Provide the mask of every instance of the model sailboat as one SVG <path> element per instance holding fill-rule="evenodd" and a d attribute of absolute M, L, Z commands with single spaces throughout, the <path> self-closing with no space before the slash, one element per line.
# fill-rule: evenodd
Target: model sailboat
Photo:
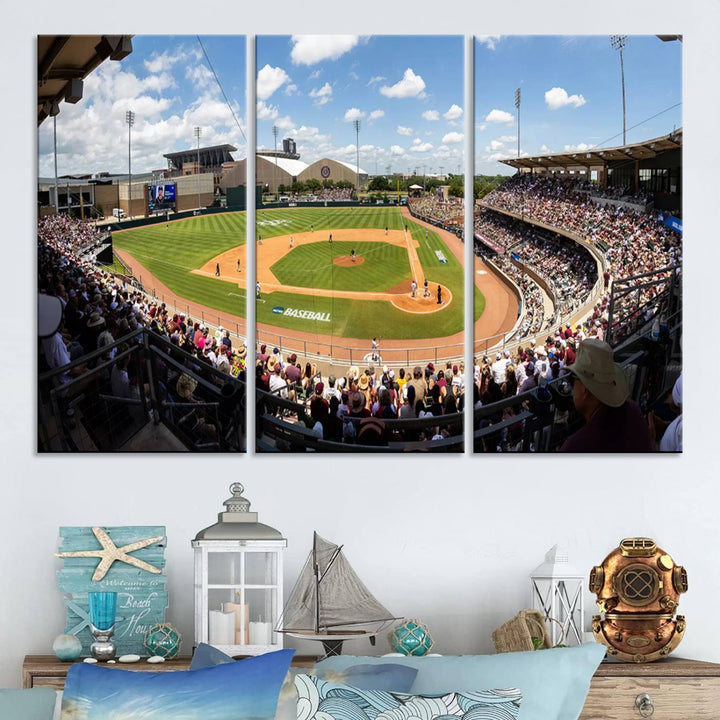
<path fill-rule="evenodd" d="M 376 636 L 384 627 L 397 619 L 370 592 L 357 575 L 342 553 L 342 547 L 327 541 L 314 532 L 313 547 L 289 598 L 276 630 L 297 638 L 321 641 L 327 655 L 341 654 L 343 641 L 367 636 L 373 645 Z"/>

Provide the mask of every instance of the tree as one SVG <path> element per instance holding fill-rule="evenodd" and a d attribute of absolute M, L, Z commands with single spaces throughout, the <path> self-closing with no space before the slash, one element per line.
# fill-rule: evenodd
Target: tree
<path fill-rule="evenodd" d="M 315 192 L 321 190 L 322 186 L 321 182 L 315 178 L 310 178 L 305 181 L 305 188 L 311 192 Z"/>
<path fill-rule="evenodd" d="M 333 189 L 335 185 L 333 181 L 329 179 L 324 179 L 322 182 L 322 187 L 326 189 Z"/>
<path fill-rule="evenodd" d="M 292 183 L 291 188 L 292 193 L 296 194 L 301 193 L 305 191 L 306 187 L 305 183 L 296 181 Z"/>
<path fill-rule="evenodd" d="M 367 188 L 370 191 L 386 191 L 392 189 L 388 180 L 385 176 L 374 176 L 370 181 Z"/>
<path fill-rule="evenodd" d="M 283 194 L 286 190 L 286 189 L 285 185 L 281 183 L 278 187 L 278 192 L 279 194 Z"/>

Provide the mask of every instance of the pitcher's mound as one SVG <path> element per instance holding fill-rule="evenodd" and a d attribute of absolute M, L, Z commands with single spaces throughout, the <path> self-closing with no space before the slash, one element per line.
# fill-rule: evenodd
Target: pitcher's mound
<path fill-rule="evenodd" d="M 333 263 L 338 266 L 346 267 L 351 266 L 356 266 L 364 263 L 364 258 L 360 256 L 355 255 L 355 260 L 353 263 L 351 256 L 347 255 L 338 256 L 333 259 Z"/>

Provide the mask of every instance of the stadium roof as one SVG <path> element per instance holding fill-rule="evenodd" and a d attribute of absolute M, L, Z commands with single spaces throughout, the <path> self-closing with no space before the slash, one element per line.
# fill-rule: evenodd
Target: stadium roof
<path fill-rule="evenodd" d="M 367 171 L 352 164 L 338 160 L 335 161 L 346 167 L 354 173 L 358 173 L 362 175 L 368 175 Z"/>
<path fill-rule="evenodd" d="M 308 164 L 300 160 L 285 158 L 272 158 L 258 154 L 257 159 L 261 158 L 270 164 L 275 165 L 277 162 L 277 166 L 293 177 L 296 177 L 308 167 Z"/>
<path fill-rule="evenodd" d="M 38 63 L 38 87 L 37 98 L 38 126 L 49 116 L 58 114 L 61 100 L 76 104 L 82 97 L 82 81 L 106 59 L 121 60 L 132 52 L 132 35 L 39 35 L 37 41 Z"/>
<path fill-rule="evenodd" d="M 611 148 L 592 148 L 582 152 L 560 153 L 552 153 L 544 155 L 530 156 L 500 160 L 503 164 L 520 169 L 525 168 L 530 169 L 551 168 L 560 167 L 564 168 L 581 166 L 590 167 L 604 166 L 613 161 L 633 159 L 641 160 L 653 157 L 665 151 L 681 147 L 683 143 L 683 130 L 681 128 L 666 135 L 639 143 L 630 144 Z"/>
<path fill-rule="evenodd" d="M 192 160 L 196 159 L 198 151 L 197 147 L 188 149 L 164 154 L 163 157 L 169 159 L 184 159 L 188 157 Z M 229 144 L 220 144 L 222 145 L 206 146 L 202 146 L 199 150 L 201 154 L 206 152 L 219 150 L 227 153 L 230 159 L 224 162 L 232 162 L 233 158 L 229 154 L 231 152 L 237 151 L 237 148 Z"/>

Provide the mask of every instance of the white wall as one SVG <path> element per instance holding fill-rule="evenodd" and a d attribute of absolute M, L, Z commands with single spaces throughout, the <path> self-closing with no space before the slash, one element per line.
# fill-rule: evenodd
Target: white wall
<path fill-rule="evenodd" d="M 624 32 L 684 32 L 685 64 L 685 331 L 686 453 L 681 457 L 618 458 L 542 457 L 407 457 L 399 458 L 259 457 L 35 457 L 33 273 L 34 158 L 34 34 L 38 32 L 97 32 L 97 12 L 71 13 L 48 2 L 14 8 L 15 31 L 2 47 L 4 66 L 25 69 L 7 77 L 17 111 L 0 117 L 4 137 L 21 138 L 6 145 L 2 220 L 5 275 L 0 316 L 2 403 L 0 448 L 3 464 L 0 497 L 0 686 L 19 686 L 22 656 L 50 652 L 51 641 L 63 628 L 63 606 L 55 583 L 57 535 L 59 525 L 165 524 L 170 603 L 167 616 L 185 634 L 188 649 L 192 639 L 192 536 L 214 520 L 231 482 L 240 479 L 261 520 L 282 530 L 288 539 L 286 581 L 290 587 L 308 550 L 313 529 L 345 545 L 348 557 L 364 581 L 392 611 L 428 622 L 440 653 L 490 652 L 492 630 L 529 602 L 528 575 L 555 541 L 567 542 L 574 564 L 590 569 L 625 536 L 649 535 L 687 569 L 690 588 L 679 604 L 689 626 L 678 655 L 720 662 L 720 563 L 718 559 L 718 469 L 717 328 L 707 324 L 716 307 L 718 168 L 720 164 L 717 141 L 718 84 L 705 81 L 720 64 L 714 36 L 720 6 L 707 0 L 679 7 L 669 0 L 604 2 L 603 11 L 581 25 L 575 2 L 524 3 L 523 12 L 507 15 L 503 4 L 475 4 L 462 0 L 447 8 L 428 1 L 391 5 L 368 0 L 358 11 L 356 32 L 605 33 Z M 334 2 L 321 0 L 306 14 L 295 3 L 265 11 L 238 9 L 220 30 L 262 33 L 347 31 Z M 143 5 L 143 27 L 119 27 L 117 32 L 218 32 L 213 13 L 190 23 L 196 12 L 174 13 L 175 27 L 165 8 Z M 348 652 L 366 652 L 368 643 L 348 644 Z M 19 187 L 27 195 L 16 205 Z"/>

